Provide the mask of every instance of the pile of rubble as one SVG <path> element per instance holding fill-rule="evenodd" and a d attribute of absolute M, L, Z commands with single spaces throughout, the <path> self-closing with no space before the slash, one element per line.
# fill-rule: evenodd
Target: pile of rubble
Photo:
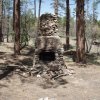
<path fill-rule="evenodd" d="M 35 60 L 36 60 L 35 63 L 35 65 L 33 69 L 33 73 L 31 74 L 36 75 L 40 75 L 45 78 L 51 79 L 55 79 L 60 77 L 63 76 L 68 75 L 67 71 L 68 73 L 68 71 L 66 66 L 64 62 L 62 54 L 58 53 L 60 54 L 56 53 L 55 54 L 55 59 L 56 57 L 55 61 L 54 59 L 51 61 L 45 61 L 39 60 L 38 55 L 37 56 Z"/>

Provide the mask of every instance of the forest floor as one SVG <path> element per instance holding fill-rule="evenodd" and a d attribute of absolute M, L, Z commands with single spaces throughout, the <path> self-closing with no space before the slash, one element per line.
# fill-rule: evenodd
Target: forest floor
<path fill-rule="evenodd" d="M 66 84 L 60 84 L 59 82 L 55 82 L 55 84 L 49 84 L 51 83 L 45 84 L 44 80 L 40 77 L 32 77 L 25 78 L 20 75 L 13 73 L 8 76 L 2 77 L 0 81 L 0 100 L 100 100 L 100 56 L 96 55 L 95 54 L 96 47 L 93 47 L 92 53 L 88 55 L 87 64 L 85 65 L 78 65 L 74 62 L 73 62 L 71 57 L 65 56 L 64 57 L 66 65 L 68 69 L 68 70 L 72 72 L 69 75 L 62 77 L 67 80 Z M 23 49 L 21 52 L 22 55 L 18 56 L 14 56 L 13 53 L 13 43 L 1 43 L 0 46 L 0 67 L 5 66 L 17 65 L 22 66 L 30 66 L 31 68 L 33 61 L 33 50 L 32 46 L 29 46 Z M 73 46 L 75 42 L 73 42 L 74 40 L 71 42 Z"/>

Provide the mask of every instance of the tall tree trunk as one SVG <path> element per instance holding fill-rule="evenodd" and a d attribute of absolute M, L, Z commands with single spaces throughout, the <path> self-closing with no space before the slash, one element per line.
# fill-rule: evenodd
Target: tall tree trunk
<path fill-rule="evenodd" d="M 7 42 L 9 42 L 9 14 L 7 20 L 8 20 L 7 23 L 8 24 L 7 27 Z"/>
<path fill-rule="evenodd" d="M 0 42 L 3 42 L 3 38 L 2 29 L 2 0 L 0 0 Z"/>
<path fill-rule="evenodd" d="M 77 0 L 76 14 L 76 45 L 77 45 L 76 49 L 77 63 L 85 63 L 85 26 L 84 13 L 84 0 Z"/>
<path fill-rule="evenodd" d="M 86 53 L 89 53 L 91 49 L 92 45 L 91 43 L 93 42 L 89 43 L 87 36 L 88 33 L 86 31 L 85 38 L 85 42 L 86 46 L 85 44 L 86 48 Z M 86 0 L 86 24 L 85 22 L 86 26 L 87 27 L 88 27 L 89 21 L 88 22 L 89 14 L 89 0 Z"/>
<path fill-rule="evenodd" d="M 15 13 L 14 14 L 15 18 L 14 22 L 15 24 L 14 28 L 15 34 L 15 39 L 14 48 L 14 52 L 16 55 L 20 54 L 20 0 L 14 0 L 15 6 L 14 10 L 15 8 Z"/>
<path fill-rule="evenodd" d="M 10 7 L 8 7 L 8 11 L 6 12 L 8 12 L 7 19 L 7 24 L 8 22 L 7 29 L 7 42 L 9 42 L 9 28 L 10 16 Z M 10 5 L 10 0 L 9 3 Z"/>
<path fill-rule="evenodd" d="M 41 7 L 42 0 L 39 0 L 39 6 L 38 17 L 38 30 L 40 27 L 40 19 Z"/>
<path fill-rule="evenodd" d="M 96 2 L 97 1 L 93 0 L 93 24 L 95 24 L 95 18 L 96 20 L 95 16 L 95 12 L 96 8 L 95 10 L 96 6 Z"/>
<path fill-rule="evenodd" d="M 26 9 L 27 11 L 27 6 L 26 4 L 25 14 L 25 21 L 24 19 L 25 27 L 25 46 L 28 45 L 28 35 L 27 22 L 27 14 L 26 13 L 27 13 Z"/>
<path fill-rule="evenodd" d="M 68 50 L 70 45 L 69 44 L 69 34 L 70 22 L 70 11 L 69 4 L 69 0 L 66 0 L 66 46 Z"/>
<path fill-rule="evenodd" d="M 2 16 L 2 31 L 3 29 L 2 34 L 5 35 L 6 31 L 6 26 L 5 28 L 6 24 L 6 14 L 5 16 L 6 12 L 6 11 L 4 3 L 6 1 L 1 0 L 3 1 L 2 4 L 2 13 L 3 11 Z M 4 40 L 4 35 L 3 37 L 3 42 Z"/>
<path fill-rule="evenodd" d="M 54 12 L 57 17 L 58 15 L 58 2 L 59 4 L 58 0 L 54 0 Z"/>
<path fill-rule="evenodd" d="M 34 0 L 34 14 L 36 20 L 36 0 Z"/>
<path fill-rule="evenodd" d="M 15 0 L 13 0 L 13 30 L 14 32 L 15 24 Z"/>

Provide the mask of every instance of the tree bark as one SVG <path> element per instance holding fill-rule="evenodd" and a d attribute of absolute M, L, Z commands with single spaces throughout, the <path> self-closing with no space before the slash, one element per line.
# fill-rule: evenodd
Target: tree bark
<path fill-rule="evenodd" d="M 15 0 L 13 0 L 13 30 L 14 32 L 15 24 Z"/>
<path fill-rule="evenodd" d="M 14 3 L 15 7 L 14 10 L 15 8 L 14 18 L 15 16 L 14 24 L 15 38 L 14 49 L 14 53 L 17 55 L 21 54 L 20 53 L 20 0 L 14 0 L 15 5 Z"/>
<path fill-rule="evenodd" d="M 36 20 L 36 0 L 34 0 L 34 14 Z"/>
<path fill-rule="evenodd" d="M 54 12 L 57 17 L 58 15 L 58 0 L 54 0 Z"/>
<path fill-rule="evenodd" d="M 2 0 L 0 0 L 0 42 L 3 42 L 3 38 L 2 27 Z"/>
<path fill-rule="evenodd" d="M 66 44 L 67 50 L 68 50 L 70 46 L 69 43 L 69 34 L 70 22 L 70 11 L 69 4 L 69 0 L 66 0 Z"/>
<path fill-rule="evenodd" d="M 8 12 L 7 19 L 7 42 L 9 42 L 9 29 L 10 17 L 10 7 L 8 7 L 8 11 L 6 12 Z M 10 5 L 10 0 L 9 3 Z"/>
<path fill-rule="evenodd" d="M 76 14 L 76 51 L 77 61 L 76 59 L 77 63 L 85 63 L 85 26 L 84 13 L 84 0 L 77 0 Z"/>
<path fill-rule="evenodd" d="M 40 27 L 40 19 L 41 7 L 42 0 L 39 0 L 39 5 L 38 16 L 38 30 Z"/>
<path fill-rule="evenodd" d="M 95 16 L 95 9 L 96 11 L 95 7 L 96 9 L 95 5 L 96 1 L 94 0 L 93 1 L 93 24 L 95 24 L 96 18 L 95 19 L 96 14 Z"/>

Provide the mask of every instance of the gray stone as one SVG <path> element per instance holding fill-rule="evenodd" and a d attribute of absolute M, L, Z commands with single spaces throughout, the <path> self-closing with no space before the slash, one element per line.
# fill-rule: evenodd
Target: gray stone
<path fill-rule="evenodd" d="M 68 67 L 65 67 L 65 64 L 63 60 L 63 54 L 62 56 L 63 52 L 63 46 L 60 40 L 60 38 L 57 33 L 57 19 L 56 19 L 57 17 L 50 14 L 43 14 L 40 18 L 40 28 L 39 32 L 40 32 L 37 38 L 35 44 L 36 42 L 35 46 L 36 45 L 34 57 L 35 57 L 34 60 L 35 60 L 33 66 L 34 64 L 33 69 L 34 67 L 33 71 L 35 72 L 39 72 L 36 74 L 42 74 L 43 77 L 49 77 L 51 79 L 61 75 L 65 72 L 62 71 Z"/>

